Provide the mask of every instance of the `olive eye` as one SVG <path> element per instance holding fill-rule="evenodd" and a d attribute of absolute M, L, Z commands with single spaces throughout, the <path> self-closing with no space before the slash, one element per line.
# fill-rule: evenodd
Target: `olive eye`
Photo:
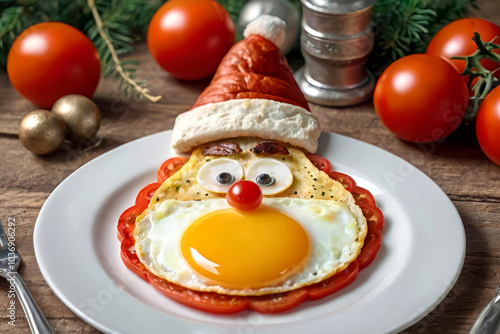
<path fill-rule="evenodd" d="M 272 176 L 266 173 L 262 173 L 257 176 L 256 179 L 257 184 L 258 184 L 265 187 L 273 185 L 275 182 L 275 178 Z"/>
<path fill-rule="evenodd" d="M 229 185 L 235 182 L 235 177 L 230 173 L 226 172 L 222 172 L 218 174 L 216 178 L 217 182 L 222 185 Z"/>

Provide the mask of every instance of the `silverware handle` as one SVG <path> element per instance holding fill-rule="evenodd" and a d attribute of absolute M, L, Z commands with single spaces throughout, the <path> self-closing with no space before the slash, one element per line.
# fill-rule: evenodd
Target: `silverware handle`
<path fill-rule="evenodd" d="M 474 324 L 469 334 L 496 334 L 500 326 L 500 296 L 496 296 L 483 310 Z"/>
<path fill-rule="evenodd" d="M 20 275 L 16 272 L 12 272 L 14 273 L 10 273 L 11 278 L 13 279 L 18 298 L 24 311 L 29 325 L 33 334 L 54 334 L 46 319 L 33 298 Z"/>

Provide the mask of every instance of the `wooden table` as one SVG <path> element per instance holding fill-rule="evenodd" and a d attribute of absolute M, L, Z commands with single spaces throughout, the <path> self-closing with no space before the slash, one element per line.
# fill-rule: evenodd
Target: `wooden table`
<path fill-rule="evenodd" d="M 23 262 L 20 272 L 38 304 L 56 333 L 97 333 L 97 331 L 74 315 L 54 294 L 41 275 L 35 258 L 32 235 L 36 219 L 42 205 L 54 188 L 69 175 L 85 163 L 114 148 L 135 139 L 167 129 L 172 128 L 176 115 L 190 108 L 201 91 L 208 83 L 208 79 L 192 83 L 177 81 L 158 68 L 149 55 L 144 44 L 139 44 L 132 58 L 142 61 L 137 76 L 147 79 L 153 93 L 163 95 L 163 99 L 156 104 L 124 98 L 117 90 L 112 79 L 102 80 L 94 99 L 101 108 L 103 120 L 99 135 L 104 139 L 98 147 L 88 150 L 82 147 L 76 150 L 60 150 L 48 156 L 34 156 L 22 146 L 16 135 L 19 122 L 29 112 L 35 109 L 33 105 L 21 97 L 10 85 L 5 73 L 0 73 L 0 217 L 5 226 L 8 219 L 16 219 L 16 245 Z M 462 217 L 467 237 L 467 249 L 464 267 L 456 284 L 446 298 L 426 317 L 406 330 L 405 333 L 467 333 L 482 309 L 495 294 L 495 290 L 500 281 L 500 167 L 489 161 L 481 151 L 473 135 L 463 131 L 454 134 L 441 143 L 426 145 L 424 149 L 396 138 L 381 123 L 375 113 L 371 101 L 351 108 L 327 108 L 311 104 L 312 112 L 319 117 L 324 130 L 341 134 L 370 143 L 399 156 L 414 165 L 432 178 L 450 197 Z M 9 284 L 4 280 L 0 280 L 0 333 L 30 333 L 29 328 L 19 303 L 17 303 L 15 328 L 8 325 Z M 500 25 L 500 3 L 494 0 L 478 2 L 482 11 L 475 14 L 489 19 Z"/>

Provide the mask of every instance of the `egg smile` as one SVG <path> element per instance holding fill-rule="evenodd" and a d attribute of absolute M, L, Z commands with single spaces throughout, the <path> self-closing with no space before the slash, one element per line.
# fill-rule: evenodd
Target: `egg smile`
<path fill-rule="evenodd" d="M 232 295 L 261 295 L 292 290 L 321 281 L 346 268 L 357 256 L 362 246 L 365 232 L 354 215 L 344 203 L 328 200 L 285 198 L 265 198 L 258 209 L 247 211 L 238 210 L 229 206 L 224 198 L 201 201 L 185 201 L 167 200 L 154 206 L 136 225 L 135 234 L 137 255 L 143 264 L 154 274 L 169 281 L 193 290 L 214 292 Z"/>

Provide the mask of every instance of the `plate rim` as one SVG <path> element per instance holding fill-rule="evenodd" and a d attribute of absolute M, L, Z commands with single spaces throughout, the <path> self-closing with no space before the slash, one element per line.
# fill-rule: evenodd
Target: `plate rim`
<path fill-rule="evenodd" d="M 80 318 L 95 328 L 110 333 L 119 333 L 111 328 L 93 318 L 88 316 L 73 304 L 54 282 L 51 278 L 51 274 L 43 265 L 41 246 L 40 231 L 43 225 L 39 223 L 44 216 L 53 195 L 58 192 L 66 183 L 71 181 L 77 174 L 86 169 L 88 165 L 97 163 L 122 150 L 125 150 L 144 141 L 148 141 L 155 137 L 171 136 L 172 129 L 145 136 L 123 144 L 108 151 L 100 155 L 81 166 L 68 176 L 53 190 L 44 203 L 37 218 L 33 235 L 33 241 L 36 260 L 43 277 L 49 286 L 59 299 L 73 312 Z M 322 133 L 320 140 L 326 136 L 340 137 L 344 140 L 357 142 L 358 144 L 365 145 L 370 149 L 382 154 L 387 154 L 393 158 L 403 162 L 412 167 L 435 186 L 440 191 L 440 195 L 445 197 L 449 202 L 453 208 L 456 215 L 461 223 L 461 236 L 463 237 L 461 259 L 452 280 L 449 284 L 432 304 L 428 306 L 409 321 L 397 327 L 393 328 L 390 332 L 397 332 L 414 324 L 422 319 L 444 300 L 455 284 L 459 277 L 463 267 L 466 253 L 466 235 L 462 220 L 458 211 L 451 200 L 438 184 L 437 184 L 426 174 L 405 160 L 392 153 L 374 145 L 357 139 L 342 135 L 333 133 Z M 165 314 L 160 311 L 155 311 Z"/>

